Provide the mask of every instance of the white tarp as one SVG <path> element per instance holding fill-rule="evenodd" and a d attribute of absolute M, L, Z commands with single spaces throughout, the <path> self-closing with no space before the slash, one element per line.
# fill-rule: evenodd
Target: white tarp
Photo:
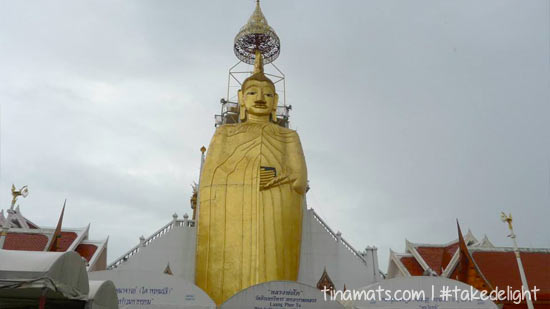
<path fill-rule="evenodd" d="M 44 252 L 5 250 L 0 249 L 0 297 L 6 299 L 37 299 L 45 290 L 47 299 L 86 300 L 89 290 L 88 279 L 85 262 L 76 252 Z"/>
<path fill-rule="evenodd" d="M 194 284 L 180 277 L 156 272 L 133 270 L 119 270 L 94 271 L 89 273 L 89 277 L 94 280 L 110 280 L 115 284 L 118 297 L 119 308 L 126 308 L 130 309 L 137 308 L 174 308 L 197 309 L 216 308 L 216 305 L 206 293 Z"/>
<path fill-rule="evenodd" d="M 497 306 L 492 302 L 488 300 L 475 300 L 465 294 L 471 294 L 470 291 L 478 292 L 476 289 L 462 282 L 442 277 L 418 276 L 406 277 L 388 279 L 359 289 L 358 291 L 367 291 L 366 296 L 361 296 L 362 300 L 347 301 L 347 306 L 358 309 L 367 308 L 426 308 L 449 309 L 469 308 L 484 309 L 497 309 Z M 468 291 L 468 293 L 458 292 L 461 294 L 458 298 L 454 298 L 454 293 L 455 287 L 457 291 Z M 374 295 L 377 299 L 371 300 L 365 298 Z M 381 297 L 378 296 L 380 290 Z M 416 292 L 416 296 L 412 295 Z"/>
<path fill-rule="evenodd" d="M 88 309 L 114 309 L 118 308 L 118 301 L 115 286 L 111 280 L 102 281 L 91 280 L 89 283 L 90 290 L 88 296 Z"/>
<path fill-rule="evenodd" d="M 289 308 L 310 309 L 338 309 L 344 307 L 337 302 L 324 299 L 324 294 L 320 290 L 305 284 L 291 281 L 271 281 L 250 287 L 234 295 L 221 305 L 220 309 L 241 309 L 250 308 L 273 309 Z"/>

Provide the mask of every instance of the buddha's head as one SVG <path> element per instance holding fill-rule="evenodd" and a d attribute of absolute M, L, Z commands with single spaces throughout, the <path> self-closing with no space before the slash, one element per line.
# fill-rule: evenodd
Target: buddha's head
<path fill-rule="evenodd" d="M 277 118 L 276 113 L 278 100 L 278 96 L 276 92 L 274 83 L 264 75 L 263 70 L 262 58 L 261 53 L 257 50 L 256 55 L 254 73 L 244 81 L 241 88 L 238 93 L 240 109 L 240 117 L 241 123 L 251 119 L 276 122 Z"/>

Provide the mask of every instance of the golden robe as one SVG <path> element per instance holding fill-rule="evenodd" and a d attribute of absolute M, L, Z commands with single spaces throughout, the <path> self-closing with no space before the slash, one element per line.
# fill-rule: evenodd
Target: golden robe
<path fill-rule="evenodd" d="M 296 132 L 271 123 L 243 123 L 225 125 L 218 127 L 211 141 L 203 168 L 200 180 L 195 283 L 209 294 L 216 303 L 220 304 L 239 291 L 255 284 L 275 280 L 297 280 L 300 257 L 302 211 L 307 175 L 305 161 L 300 141 Z M 265 183 L 277 176 L 288 176 L 288 180 L 268 188 L 264 188 Z"/>

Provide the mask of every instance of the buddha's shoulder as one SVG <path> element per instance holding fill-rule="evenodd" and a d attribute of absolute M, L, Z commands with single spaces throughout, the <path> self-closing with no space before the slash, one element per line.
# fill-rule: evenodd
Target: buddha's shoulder
<path fill-rule="evenodd" d="M 224 132 L 235 128 L 239 126 L 241 124 L 237 123 L 235 124 L 225 124 L 218 126 L 217 125 L 216 132 Z"/>
<path fill-rule="evenodd" d="M 244 127 L 242 123 L 235 123 L 233 124 L 225 124 L 221 125 L 216 128 L 216 133 L 221 133 L 228 132 L 236 130 L 243 129 Z"/>
<path fill-rule="evenodd" d="M 216 135 L 231 135 L 235 134 L 256 131 L 260 131 L 263 129 L 267 129 L 272 132 L 280 135 L 291 136 L 298 136 L 296 131 L 288 128 L 283 127 L 273 123 L 264 124 L 250 123 L 236 123 L 234 124 L 225 124 L 217 127 L 216 131 Z"/>
<path fill-rule="evenodd" d="M 293 133 L 296 134 L 296 131 L 273 123 L 269 124 L 275 129 L 282 133 L 286 133 L 291 134 Z"/>
<path fill-rule="evenodd" d="M 276 124 L 271 123 L 269 126 L 270 131 L 274 134 L 280 137 L 283 137 L 292 139 L 299 140 L 299 137 L 296 131 L 285 127 L 280 126 Z"/>
<path fill-rule="evenodd" d="M 235 135 L 239 135 L 243 133 L 249 133 L 253 132 L 253 127 L 247 124 L 243 123 L 236 123 L 234 124 L 225 124 L 217 127 L 214 136 L 215 138 L 224 137 L 230 137 Z"/>

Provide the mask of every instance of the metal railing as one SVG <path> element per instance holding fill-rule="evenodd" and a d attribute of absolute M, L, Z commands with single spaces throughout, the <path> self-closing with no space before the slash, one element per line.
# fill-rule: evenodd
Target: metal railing
<path fill-rule="evenodd" d="M 162 236 L 175 227 L 183 226 L 194 227 L 196 222 L 193 220 L 184 219 L 182 220 L 173 220 L 158 230 L 149 237 L 140 241 L 140 243 L 132 248 L 126 253 L 108 265 L 107 269 L 113 269 L 117 267 L 139 252 L 142 248 L 147 246 L 155 240 Z M 367 266 L 369 265 L 361 253 L 354 249 L 352 245 L 347 242 L 344 238 L 342 238 L 340 233 L 335 233 L 313 209 L 309 209 L 315 219 L 329 234 L 335 241 L 340 243 L 363 263 Z"/>
<path fill-rule="evenodd" d="M 346 249 L 347 249 L 358 258 L 361 262 L 365 264 L 365 266 L 368 266 L 368 264 L 361 253 L 354 249 L 352 245 L 348 243 L 345 239 L 342 238 L 340 233 L 336 233 L 319 217 L 313 209 L 312 209 L 307 210 L 312 212 L 313 216 L 321 225 L 332 237 L 335 241 L 342 243 Z"/>
<path fill-rule="evenodd" d="M 116 268 L 133 256 L 139 252 L 142 248 L 147 246 L 160 237 L 164 235 L 172 229 L 176 227 L 184 226 L 193 227 L 195 226 L 195 221 L 186 219 L 174 219 L 151 235 L 151 236 L 145 239 L 141 239 L 139 244 L 130 249 L 129 251 L 108 265 L 107 269 L 110 270 Z"/>
<path fill-rule="evenodd" d="M 226 124 L 240 123 L 239 116 L 239 110 L 240 108 L 237 102 L 228 101 L 222 98 L 220 101 L 222 106 L 221 108 L 221 112 L 219 115 L 215 115 L 215 126 L 217 127 Z M 277 107 L 277 124 L 288 129 L 289 125 L 290 110 L 293 108 L 291 106 L 282 105 Z"/>

